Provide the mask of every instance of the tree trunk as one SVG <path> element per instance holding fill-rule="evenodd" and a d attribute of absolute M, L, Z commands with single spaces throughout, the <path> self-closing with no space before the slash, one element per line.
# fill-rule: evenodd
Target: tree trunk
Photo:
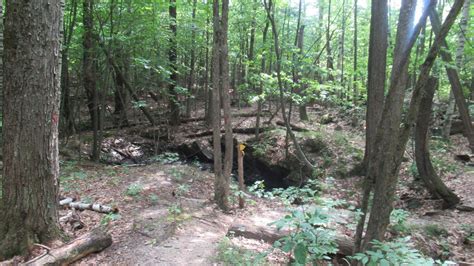
<path fill-rule="evenodd" d="M 256 127 L 256 132 L 255 137 L 257 141 L 259 140 L 260 136 L 260 122 L 261 118 L 262 106 L 264 100 L 259 98 L 257 105 Z M 262 41 L 263 45 L 267 44 L 266 43 L 269 25 L 269 21 L 267 20 L 264 27 Z M 260 73 L 264 73 L 265 72 L 266 62 L 266 54 L 262 54 Z M 259 95 L 262 95 L 263 91 L 263 85 L 261 82 L 259 88 L 258 94 L 259 92 Z"/>
<path fill-rule="evenodd" d="M 69 68 L 69 61 L 68 54 L 69 48 L 72 38 L 75 26 L 77 17 L 77 10 L 78 2 L 77 0 L 73 0 L 71 4 L 70 15 L 69 13 L 70 21 L 64 23 L 64 33 L 62 54 L 61 73 L 61 99 L 60 112 L 61 116 L 60 123 L 60 133 L 68 136 L 74 133 L 75 131 L 74 117 L 73 113 L 74 107 L 70 99 L 70 91 Z"/>
<path fill-rule="evenodd" d="M 5 72 L 4 94 L 5 98 L 3 114 L 4 119 L 3 144 L 4 157 L 2 199 L 3 210 L 0 225 L 0 261 L 16 255 L 24 255 L 34 243 L 49 241 L 58 236 L 59 232 L 57 211 L 59 162 L 58 157 L 58 132 L 60 89 L 62 23 L 64 2 L 59 0 L 40 0 L 27 2 L 12 0 L 7 2 L 5 25 Z"/>
<path fill-rule="evenodd" d="M 429 141 L 429 126 L 431 118 L 433 97 L 438 83 L 437 79 L 432 77 L 428 81 L 425 88 L 424 87 L 425 94 L 422 95 L 415 130 L 415 155 L 418 172 L 425 185 L 428 190 L 434 197 L 443 199 L 445 203 L 445 207 L 451 207 L 459 203 L 460 199 L 448 188 L 437 174 L 431 162 L 428 143 Z"/>
<path fill-rule="evenodd" d="M 406 1 L 402 5 L 400 15 L 408 18 L 399 20 L 399 25 L 409 30 L 414 34 L 409 34 L 408 40 L 399 43 L 398 33 L 409 31 L 397 31 L 397 44 L 404 44 L 401 55 L 397 55 L 397 47 L 395 58 L 394 68 L 392 69 L 391 84 L 382 116 L 381 124 L 377 132 L 376 141 L 376 148 L 369 164 L 369 179 L 375 181 L 374 190 L 373 205 L 364 242 L 364 248 L 374 239 L 383 240 L 393 206 L 396 185 L 398 180 L 397 176 L 412 126 L 415 122 L 419 109 L 421 97 L 424 93 L 424 89 L 437 56 L 440 50 L 443 41 L 454 22 L 463 4 L 463 0 L 457 0 L 453 5 L 438 35 L 434 41 L 423 64 L 415 87 L 412 96 L 409 108 L 401 127 L 399 126 L 402 121 L 397 118 L 401 116 L 401 109 L 396 108 L 400 101 L 398 88 L 404 88 L 405 79 L 400 79 L 404 74 L 409 61 L 409 54 L 423 23 L 427 16 L 428 10 L 433 7 L 434 1 L 427 6 L 415 28 L 406 21 L 413 20 L 414 14 L 414 8 L 405 8 Z"/>
<path fill-rule="evenodd" d="M 176 86 L 178 81 L 177 62 L 177 19 L 176 21 L 177 15 L 176 0 L 169 0 L 169 7 L 170 25 L 169 25 L 171 33 L 169 40 L 170 45 L 168 54 L 169 58 L 170 70 L 170 81 L 168 88 L 169 94 L 169 98 L 170 124 L 176 126 L 180 125 L 180 110 L 178 93 L 176 91 Z"/>
<path fill-rule="evenodd" d="M 329 80 L 332 81 L 334 80 L 333 76 L 331 72 L 334 68 L 333 60 L 331 52 L 331 47 L 330 43 L 331 39 L 330 29 L 331 21 L 331 0 L 329 0 L 328 3 L 328 12 L 326 34 L 326 41 L 327 61 L 327 66 L 329 74 L 328 77 Z"/>
<path fill-rule="evenodd" d="M 3 17 L 4 19 L 3 12 L 3 2 L 4 1 L 0 2 L 0 113 L 3 113 L 3 64 L 4 46 L 3 42 L 4 40 L 3 36 L 4 32 Z M 3 127 L 0 127 L 0 147 L 2 147 L 2 142 L 3 138 L 2 135 Z M 2 154 L 2 150 L 0 150 L 0 158 L 2 158 L 3 152 Z M 2 121 L 3 117 L 4 116 L 0 117 L 0 121 Z M 1 181 L 0 183 L 0 190 L 1 188 Z M 0 208 L 1 210 L 1 205 Z"/>
<path fill-rule="evenodd" d="M 369 52 L 368 74 L 367 89 L 366 133 L 366 141 L 364 158 L 362 167 L 365 171 L 368 167 L 368 161 L 374 149 L 375 139 L 377 128 L 380 122 L 384 103 L 384 97 L 386 74 L 387 53 L 388 41 L 388 11 L 387 0 L 382 0 L 380 1 L 373 1 L 371 8 L 371 14 Z"/>
<path fill-rule="evenodd" d="M 230 87 L 229 76 L 227 41 L 228 19 L 228 0 L 222 0 L 222 7 L 220 8 L 220 0 L 213 0 L 214 39 L 213 40 L 213 72 L 212 76 L 213 84 L 213 139 L 214 161 L 215 185 L 215 193 L 214 197 L 219 207 L 226 212 L 230 209 L 228 197 L 230 192 L 230 176 L 232 167 L 233 145 L 233 141 L 231 124 L 230 105 L 230 96 L 229 91 Z M 225 146 L 224 162 L 222 162 L 221 135 L 220 133 L 221 121 L 221 105 L 224 110 Z"/>
<path fill-rule="evenodd" d="M 296 151 L 296 155 L 301 164 L 309 169 L 313 169 L 314 167 L 308 159 L 301 148 L 298 142 L 294 133 L 291 128 L 290 123 L 285 110 L 284 90 L 284 86 L 281 73 L 281 52 L 279 44 L 278 32 L 272 8 L 272 0 L 264 0 L 264 5 L 266 10 L 267 16 L 271 24 L 274 42 L 274 49 L 276 57 L 276 65 L 275 65 L 277 77 L 279 92 L 279 101 L 282 115 L 285 125 L 287 132 L 293 143 L 294 147 Z"/>
<path fill-rule="evenodd" d="M 100 117 L 99 110 L 99 99 L 98 90 L 96 84 L 96 75 L 97 71 L 96 62 L 95 43 L 93 34 L 93 12 L 94 0 L 85 0 L 83 3 L 83 23 L 84 27 L 83 44 L 84 51 L 83 60 L 83 82 L 86 93 L 88 97 L 88 106 L 91 117 L 93 132 L 92 160 L 97 161 L 100 159 L 101 141 L 99 135 L 99 127 L 100 129 L 99 121 Z"/>
<path fill-rule="evenodd" d="M 194 84 L 195 64 L 196 60 L 195 51 L 196 26 L 195 24 L 196 10 L 197 0 L 193 0 L 192 18 L 191 49 L 191 57 L 189 77 L 188 88 L 188 93 L 186 101 L 186 117 L 191 117 L 191 110 L 192 100 L 194 96 Z"/>
<path fill-rule="evenodd" d="M 352 83 L 353 89 L 352 101 L 354 109 L 356 106 L 357 108 L 358 100 L 358 89 L 357 85 L 358 77 L 357 72 L 358 56 L 358 39 L 357 41 L 358 35 L 357 21 L 358 17 L 358 0 L 354 0 L 354 27 L 353 48 L 353 85 Z M 384 56 L 386 59 L 386 53 L 385 51 Z M 382 12 L 384 12 L 383 9 Z"/>
<path fill-rule="evenodd" d="M 387 0 L 373 1 L 371 9 L 371 19 L 369 51 L 368 77 L 367 88 L 368 98 L 367 102 L 366 123 L 366 137 L 365 154 L 362 166 L 363 173 L 367 171 L 369 164 L 369 160 L 375 148 L 375 139 L 377 131 L 377 126 L 379 125 L 382 113 L 384 101 L 384 97 L 386 74 L 386 64 L 388 40 L 388 9 Z M 364 194 L 361 204 L 362 216 L 358 223 L 355 238 L 355 252 L 360 252 L 362 247 L 362 235 L 368 207 L 370 192 L 372 188 L 372 181 L 366 176 L 364 187 Z"/>
<path fill-rule="evenodd" d="M 465 128 L 465 135 L 468 140 L 470 149 L 474 152 L 474 128 L 472 127 L 471 120 L 468 107 L 464 97 L 462 89 L 462 85 L 459 78 L 458 73 L 456 69 L 449 66 L 453 61 L 449 53 L 449 49 L 447 43 L 444 39 L 442 44 L 445 49 L 440 52 L 442 60 L 446 62 L 445 67 L 451 86 L 454 98 L 460 114 L 461 119 Z M 440 30 L 441 24 L 439 17 L 434 8 L 430 12 L 430 19 L 434 34 L 438 35 Z"/>

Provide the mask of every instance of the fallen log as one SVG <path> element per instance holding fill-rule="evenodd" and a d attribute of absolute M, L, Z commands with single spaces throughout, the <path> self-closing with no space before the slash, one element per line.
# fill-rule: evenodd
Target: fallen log
<path fill-rule="evenodd" d="M 90 210 L 95 211 L 101 213 L 109 214 L 110 213 L 114 213 L 118 212 L 118 208 L 99 204 L 76 202 L 71 198 L 65 198 L 58 203 L 62 206 L 63 206 L 83 211 L 84 210 Z"/>
<path fill-rule="evenodd" d="M 112 245 L 112 239 L 111 235 L 107 233 L 103 227 L 99 227 L 59 248 L 46 251 L 44 254 L 27 262 L 26 265 L 68 265 L 92 253 L 97 253 Z"/>
<path fill-rule="evenodd" d="M 256 130 L 255 126 L 251 128 L 236 128 L 232 129 L 232 132 L 238 134 L 255 134 Z M 213 133 L 213 131 L 206 131 L 198 133 L 187 135 L 186 138 L 196 138 L 200 137 L 211 136 Z M 259 131 L 262 132 L 267 131 L 273 129 L 272 127 L 262 127 L 264 128 L 260 128 Z M 225 133 L 225 130 L 221 130 L 221 133 Z"/>
<path fill-rule="evenodd" d="M 292 130 L 298 132 L 307 132 L 310 130 L 302 127 L 300 127 L 299 126 L 292 124 L 290 124 Z M 278 121 L 275 123 L 279 126 L 281 126 L 285 127 L 285 123 L 282 121 Z"/>
<path fill-rule="evenodd" d="M 251 225 L 233 224 L 228 230 L 227 236 L 240 236 L 245 238 L 258 240 L 262 240 L 271 244 L 280 239 L 286 236 L 292 232 L 285 230 L 280 230 L 279 232 L 276 228 L 257 226 Z M 353 248 L 354 244 L 350 238 L 346 236 L 339 235 L 335 237 L 335 241 L 338 245 L 339 249 L 337 254 L 345 256 L 349 256 L 352 255 Z"/>

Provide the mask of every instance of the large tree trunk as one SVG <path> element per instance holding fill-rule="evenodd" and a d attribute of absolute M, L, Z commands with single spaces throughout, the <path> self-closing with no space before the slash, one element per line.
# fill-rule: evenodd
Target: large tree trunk
<path fill-rule="evenodd" d="M 447 49 L 440 52 L 442 60 L 446 62 L 445 67 L 451 86 L 452 92 L 462 120 L 465 130 L 465 135 L 468 140 L 470 149 L 474 152 L 474 129 L 472 126 L 468 106 L 466 102 L 463 94 L 462 87 L 458 73 L 456 69 L 450 66 L 453 61 L 449 52 L 447 42 L 443 39 L 442 46 Z M 430 10 L 430 20 L 432 25 L 433 31 L 437 36 L 440 32 L 441 24 L 439 17 L 434 8 Z"/>
<path fill-rule="evenodd" d="M 4 1 L 0 2 L 0 113 L 2 113 L 3 107 L 3 56 L 4 52 L 3 41 L 3 32 L 4 28 L 3 23 L 3 2 Z M 0 127 L 0 147 L 2 146 L 2 142 L 3 138 L 2 137 L 2 133 L 3 127 Z M 1 150 L 0 149 L 0 157 L 1 159 L 3 154 Z M 0 122 L 2 118 L 0 116 Z M 0 185 L 1 187 L 1 183 L 0 181 Z"/>
<path fill-rule="evenodd" d="M 459 203 L 460 199 L 448 188 L 437 174 L 431 162 L 428 143 L 429 141 L 429 126 L 431 118 L 434 93 L 438 83 L 437 79 L 432 77 L 428 81 L 424 90 L 425 92 L 421 98 L 420 107 L 415 130 L 415 155 L 418 172 L 425 185 L 428 190 L 434 197 L 443 199 L 446 207 L 451 207 Z"/>
<path fill-rule="evenodd" d="M 35 243 L 49 241 L 59 234 L 57 209 L 58 195 L 58 172 L 59 168 L 58 151 L 58 133 L 61 60 L 60 56 L 61 52 L 63 2 L 59 0 L 39 0 L 26 2 L 17 0 L 7 1 L 5 25 L 5 80 L 4 95 L 6 100 L 4 104 L 4 141 L 3 145 L 4 157 L 3 177 L 2 218 L 0 222 L 0 260 L 24 253 Z"/>

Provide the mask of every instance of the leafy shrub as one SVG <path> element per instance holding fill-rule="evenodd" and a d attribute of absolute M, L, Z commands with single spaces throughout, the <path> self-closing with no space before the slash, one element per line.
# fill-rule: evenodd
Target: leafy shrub
<path fill-rule="evenodd" d="M 128 196 L 136 197 L 137 196 L 142 192 L 143 188 L 144 187 L 140 184 L 134 183 L 135 184 L 131 184 L 127 189 L 125 193 Z"/>
<path fill-rule="evenodd" d="M 295 230 L 289 235 L 275 242 L 274 246 L 280 249 L 284 252 L 289 252 L 293 254 L 297 265 L 305 265 L 307 261 L 314 261 L 326 259 L 326 260 L 330 259 L 329 254 L 335 254 L 338 249 L 335 241 L 334 231 L 324 227 L 329 221 L 329 216 L 319 208 L 315 208 L 309 211 L 305 211 L 295 210 L 290 214 L 272 224 L 276 225 L 277 229 L 280 230 L 285 227 L 294 228 Z"/>
<path fill-rule="evenodd" d="M 171 164 L 176 162 L 180 160 L 179 155 L 178 153 L 166 152 L 163 153 L 153 157 L 151 160 L 165 164 Z"/>
<path fill-rule="evenodd" d="M 426 258 L 417 250 L 413 246 L 409 237 L 399 239 L 392 242 L 381 242 L 377 240 L 372 240 L 372 249 L 362 253 L 358 253 L 350 258 L 362 263 L 364 265 L 373 266 L 378 265 L 382 266 L 397 265 L 425 265 L 430 266 L 435 264 L 440 265 L 453 265 L 454 263 L 447 261 L 446 262 L 436 261 L 430 258 Z"/>
<path fill-rule="evenodd" d="M 391 212 L 390 217 L 390 224 L 393 229 L 397 232 L 402 233 L 406 233 L 410 230 L 409 229 L 406 223 L 409 214 L 410 213 L 406 211 L 401 209 L 395 209 Z"/>

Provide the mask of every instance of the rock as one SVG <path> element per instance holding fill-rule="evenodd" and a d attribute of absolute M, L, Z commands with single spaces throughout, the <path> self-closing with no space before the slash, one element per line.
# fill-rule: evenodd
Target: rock
<path fill-rule="evenodd" d="M 320 123 L 324 125 L 327 124 L 333 123 L 334 122 L 334 118 L 333 116 L 329 114 L 326 114 L 322 116 L 320 120 Z"/>

